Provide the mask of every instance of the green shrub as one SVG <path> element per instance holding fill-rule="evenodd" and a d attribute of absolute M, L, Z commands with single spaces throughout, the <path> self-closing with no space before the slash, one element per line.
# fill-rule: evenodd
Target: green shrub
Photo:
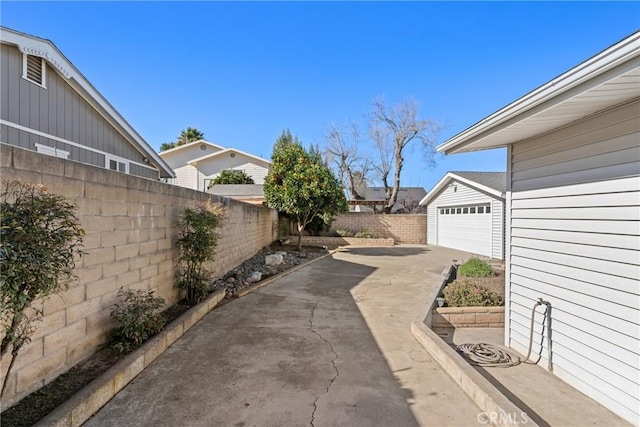
<path fill-rule="evenodd" d="M 208 287 L 210 278 L 210 274 L 205 265 L 215 259 L 218 235 L 216 229 L 224 214 L 222 207 L 209 202 L 195 208 L 185 208 L 177 225 L 179 232 L 177 244 L 179 249 L 177 275 L 177 285 L 185 294 L 185 298 L 188 302 L 197 303 L 207 296 L 209 291 Z"/>
<path fill-rule="evenodd" d="M 354 233 L 350 230 L 346 229 L 337 229 L 335 232 L 337 236 L 342 237 L 353 237 Z"/>
<path fill-rule="evenodd" d="M 504 298 L 499 294 L 483 286 L 479 285 L 468 279 L 458 279 L 445 287 L 444 292 L 444 296 L 446 304 L 451 307 L 482 306 L 500 306 L 504 305 Z"/>
<path fill-rule="evenodd" d="M 220 184 L 255 184 L 253 178 L 241 170 L 224 170 L 216 177 L 209 182 L 208 189 L 209 189 L 215 185 Z"/>
<path fill-rule="evenodd" d="M 362 230 L 356 233 L 354 237 L 359 238 L 376 238 L 377 236 L 372 232 L 366 229 L 362 229 Z"/>
<path fill-rule="evenodd" d="M 82 240 L 85 233 L 76 215 L 77 207 L 63 196 L 49 193 L 44 186 L 15 180 L 3 184 L 0 206 L 0 303 L 0 355 L 4 362 L 7 353 L 9 363 L 4 375 L 0 395 L 4 394 L 8 378 L 19 350 L 29 342 L 37 321 L 42 318 L 42 302 L 52 295 L 57 294 L 67 289 L 75 280 L 74 268 L 79 257 L 83 255 Z"/>
<path fill-rule="evenodd" d="M 456 274 L 460 277 L 473 277 L 477 278 L 486 277 L 491 277 L 495 276 L 495 273 L 490 265 L 486 262 L 478 258 L 473 257 L 465 261 L 458 269 Z"/>
<path fill-rule="evenodd" d="M 128 353 L 139 346 L 151 337 L 161 331 L 165 324 L 165 318 L 157 311 L 163 306 L 165 302 L 163 298 L 153 296 L 153 291 L 134 290 L 121 288 L 118 293 L 119 302 L 114 306 L 111 312 L 111 317 L 115 320 L 117 324 L 111 335 L 111 347 L 120 353 Z"/>
<path fill-rule="evenodd" d="M 291 235 L 291 227 L 289 218 L 284 217 L 280 217 L 278 221 L 278 236 L 280 239 L 284 239 Z"/>

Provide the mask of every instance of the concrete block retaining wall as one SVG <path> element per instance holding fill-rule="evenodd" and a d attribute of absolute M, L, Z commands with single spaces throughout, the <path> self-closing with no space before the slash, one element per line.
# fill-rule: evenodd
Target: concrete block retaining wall
<path fill-rule="evenodd" d="M 504 307 L 440 307 L 434 309 L 431 318 L 433 328 L 444 327 L 504 327 Z"/>
<path fill-rule="evenodd" d="M 354 233 L 365 229 L 375 233 L 377 237 L 393 239 L 396 244 L 426 244 L 427 226 L 427 218 L 426 214 L 380 214 L 349 212 L 337 216 L 331 226 L 329 233 L 334 233 L 339 229 L 347 229 L 353 231 Z"/>
<path fill-rule="evenodd" d="M 175 244 L 177 233 L 175 224 L 182 209 L 209 200 L 223 204 L 227 213 L 220 230 L 217 260 L 209 266 L 214 276 L 220 276 L 252 256 L 263 247 L 275 240 L 277 231 L 277 212 L 268 208 L 243 203 L 184 188 L 37 153 L 0 143 L 0 175 L 3 181 L 19 178 L 33 183 L 45 185 L 50 192 L 66 196 L 79 205 L 78 215 L 85 231 L 84 248 L 86 254 L 78 264 L 76 272 L 79 278 L 77 284 L 59 296 L 54 296 L 42 305 L 44 317 L 37 327 L 31 343 L 22 349 L 17 357 L 2 404 L 6 408 L 30 392 L 51 381 L 80 361 L 90 356 L 105 339 L 112 326 L 109 315 L 120 287 L 153 290 L 170 304 L 177 300 L 178 292 L 174 285 L 176 255 Z M 2 377 L 9 362 L 2 361 Z"/>

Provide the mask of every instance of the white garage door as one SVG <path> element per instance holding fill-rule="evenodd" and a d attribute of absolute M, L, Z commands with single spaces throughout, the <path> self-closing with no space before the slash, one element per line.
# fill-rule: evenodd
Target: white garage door
<path fill-rule="evenodd" d="M 438 215 L 437 228 L 437 245 L 456 249 L 487 256 L 491 256 L 491 219 L 490 206 L 486 204 L 484 205 L 476 205 L 449 207 L 439 207 L 437 210 Z"/>

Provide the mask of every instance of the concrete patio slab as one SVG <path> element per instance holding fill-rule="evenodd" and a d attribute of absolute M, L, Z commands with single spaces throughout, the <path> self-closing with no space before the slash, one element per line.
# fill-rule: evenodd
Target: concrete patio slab
<path fill-rule="evenodd" d="M 573 426 L 580 427 L 589 425 L 596 426 L 631 426 L 628 422 L 613 413 L 595 401 L 564 382 L 554 375 L 538 365 L 521 363 L 517 366 L 507 368 L 491 367 L 476 367 L 477 371 L 486 378 L 511 401 L 527 413 L 527 417 L 541 426 Z M 456 328 L 446 331 L 445 341 L 454 346 L 466 343 L 486 343 L 502 346 L 504 338 L 504 328 Z M 524 359 L 524 355 L 511 351 Z"/>
<path fill-rule="evenodd" d="M 85 424 L 89 426 L 176 426 L 296 426 L 300 425 L 327 426 L 345 425 L 354 426 L 461 426 L 480 425 L 478 408 L 410 334 L 411 323 L 423 313 L 425 296 L 436 283 L 444 266 L 465 254 L 455 251 L 424 246 L 401 246 L 386 248 L 344 248 L 325 259 L 314 263 L 209 313 Z"/>

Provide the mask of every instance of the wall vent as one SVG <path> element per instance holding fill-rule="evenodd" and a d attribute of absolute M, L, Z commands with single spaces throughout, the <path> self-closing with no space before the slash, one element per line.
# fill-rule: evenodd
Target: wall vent
<path fill-rule="evenodd" d="M 24 77 L 28 80 L 39 85 L 44 86 L 44 66 L 45 66 L 43 58 L 38 57 L 33 55 L 26 55 Z"/>

